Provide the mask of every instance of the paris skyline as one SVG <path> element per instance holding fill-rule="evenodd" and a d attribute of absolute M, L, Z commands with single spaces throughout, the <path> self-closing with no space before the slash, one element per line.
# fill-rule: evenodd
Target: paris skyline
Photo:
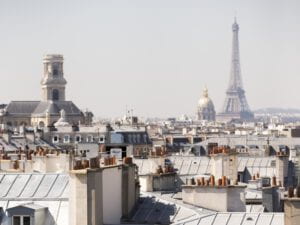
<path fill-rule="evenodd" d="M 296 1 L 290 1 L 288 5 L 282 1 L 253 1 L 246 3 L 239 1 L 228 1 L 226 5 L 219 4 L 215 1 L 208 2 L 188 1 L 183 4 L 179 1 L 147 1 L 143 3 L 136 1 L 124 3 L 120 1 L 106 1 L 100 2 L 92 1 L 88 4 L 81 4 L 77 1 L 52 1 L 39 4 L 35 1 L 27 1 L 26 5 L 20 1 L 1 1 L 0 24 L 3 31 L 1 38 L 0 71 L 3 85 L 0 91 L 1 103 L 7 103 L 12 100 L 41 100 L 40 79 L 43 71 L 41 62 L 42 56 L 48 53 L 56 53 L 63 54 L 65 58 L 65 76 L 68 82 L 65 98 L 77 102 L 80 107 L 92 110 L 96 116 L 120 116 L 125 113 L 126 106 L 134 109 L 139 116 L 178 116 L 182 114 L 195 115 L 197 103 L 206 84 L 217 112 L 221 112 L 229 80 L 232 37 L 231 28 L 235 12 L 240 26 L 240 47 L 241 69 L 243 83 L 251 110 L 268 107 L 300 108 L 300 104 L 297 100 L 300 69 L 298 65 L 300 54 L 299 10 L 300 4 Z"/>

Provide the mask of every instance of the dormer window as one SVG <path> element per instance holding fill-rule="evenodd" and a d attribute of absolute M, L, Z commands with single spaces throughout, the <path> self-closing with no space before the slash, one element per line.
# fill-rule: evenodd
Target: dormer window
<path fill-rule="evenodd" d="M 54 137 L 53 135 L 52 142 L 55 143 L 59 143 L 59 136 L 55 135 Z"/>
<path fill-rule="evenodd" d="M 12 225 L 31 225 L 31 220 L 30 216 L 20 215 L 16 216 L 13 216 L 12 221 Z"/>
<path fill-rule="evenodd" d="M 7 213 L 9 222 L 6 224 L 15 225 L 28 225 L 41 224 L 45 224 L 48 212 L 48 208 L 43 206 L 38 205 L 33 203 L 29 203 L 25 204 L 16 206 L 15 207 L 7 208 Z"/>
<path fill-rule="evenodd" d="M 75 138 L 76 143 L 82 142 L 81 141 L 81 136 L 79 135 L 78 134 Z"/>
<path fill-rule="evenodd" d="M 102 134 L 99 138 L 99 143 L 105 143 L 105 136 L 103 135 Z"/>
<path fill-rule="evenodd" d="M 69 135 L 65 135 L 63 141 L 64 139 L 64 143 L 69 143 L 70 141 L 70 136 Z"/>

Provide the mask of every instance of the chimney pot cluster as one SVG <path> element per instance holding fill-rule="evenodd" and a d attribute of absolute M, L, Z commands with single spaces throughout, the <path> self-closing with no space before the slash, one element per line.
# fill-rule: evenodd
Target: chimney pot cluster
<path fill-rule="evenodd" d="M 236 150 L 234 149 L 232 149 L 228 146 L 216 146 L 212 147 L 212 148 L 209 153 L 209 155 L 222 154 L 227 154 L 236 152 Z"/>
<path fill-rule="evenodd" d="M 163 169 L 162 166 L 158 166 L 157 170 L 156 168 L 156 173 L 158 174 L 162 174 L 173 173 L 174 171 L 174 169 L 172 165 L 165 165 Z"/>
<path fill-rule="evenodd" d="M 133 160 L 132 157 L 127 157 L 123 158 L 123 163 L 126 164 L 130 165 L 133 164 Z"/>
<path fill-rule="evenodd" d="M 212 175 L 207 179 L 204 178 L 206 177 L 202 177 L 196 180 L 196 182 L 194 178 L 188 179 L 187 180 L 187 185 L 207 186 L 215 187 L 217 186 L 222 187 L 227 187 L 231 183 L 229 179 L 225 176 L 221 176 L 223 177 L 217 180 L 217 185 L 216 185 L 216 181 L 214 176 Z M 236 185 L 238 184 L 237 181 L 233 183 Z"/>
<path fill-rule="evenodd" d="M 278 156 L 288 156 L 288 155 L 285 151 L 281 150 L 275 154 Z"/>
<path fill-rule="evenodd" d="M 113 157 L 107 156 L 109 157 L 105 157 L 104 160 L 104 166 L 116 165 L 116 158 L 114 155 Z"/>
<path fill-rule="evenodd" d="M 153 146 L 153 151 L 150 152 L 151 156 L 157 157 L 158 156 L 162 156 L 166 155 L 166 150 L 164 146 L 155 146 L 154 148 Z"/>
<path fill-rule="evenodd" d="M 300 198 L 300 186 L 298 186 L 294 189 L 293 187 L 288 187 L 288 198 L 292 198 L 297 197 L 295 198 Z"/>
<path fill-rule="evenodd" d="M 74 160 L 74 162 L 73 169 L 76 170 L 84 169 L 89 168 L 99 168 L 100 163 L 98 162 L 100 162 L 98 157 L 94 158 L 92 158 L 88 160 L 89 159 L 78 159 Z"/>

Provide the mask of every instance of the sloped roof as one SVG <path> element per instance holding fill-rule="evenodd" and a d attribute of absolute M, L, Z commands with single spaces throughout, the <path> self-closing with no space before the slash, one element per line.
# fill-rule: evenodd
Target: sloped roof
<path fill-rule="evenodd" d="M 36 204 L 32 202 L 27 202 L 29 203 L 22 204 L 9 208 L 7 208 L 8 211 L 12 209 L 18 208 L 19 207 L 28 208 L 34 210 L 38 210 L 47 208 L 47 207 Z"/>
<path fill-rule="evenodd" d="M 6 108 L 6 112 L 9 114 L 27 114 L 29 115 L 34 112 L 34 111 L 40 102 L 41 101 L 11 101 Z"/>
<path fill-rule="evenodd" d="M 172 162 L 174 164 L 174 168 L 178 170 L 177 172 L 179 176 L 191 176 L 209 174 L 211 173 L 212 160 L 206 156 L 171 156 L 167 158 L 169 158 Z M 258 173 L 262 176 L 266 176 L 271 177 L 277 175 L 275 165 L 271 164 L 275 159 L 275 157 L 263 157 L 246 156 L 242 157 L 238 157 L 238 171 L 243 171 L 246 167 L 251 175 Z M 152 167 L 153 162 L 149 159 L 134 159 L 134 162 L 138 165 L 139 169 L 139 174 L 142 175 L 151 173 Z"/>
<path fill-rule="evenodd" d="M 201 216 L 200 218 L 194 219 L 187 219 L 184 221 L 178 222 L 173 224 L 190 225 L 194 224 L 201 225 L 250 225 L 254 224 L 265 225 L 284 225 L 284 213 L 247 213 L 241 212 L 235 213 L 224 212 L 220 213 L 215 213 Z"/>
<path fill-rule="evenodd" d="M 81 115 L 82 113 L 80 109 L 71 101 L 13 101 L 8 104 L 6 108 L 6 112 L 9 114 L 18 115 L 26 115 L 30 116 L 31 114 L 35 115 L 44 114 L 48 111 L 51 115 L 59 115 L 61 110 L 64 109 L 67 115 Z"/>
<path fill-rule="evenodd" d="M 57 199 L 67 199 L 68 197 L 65 192 L 68 192 L 68 186 L 69 178 L 67 174 L 53 174 L 49 173 L 45 174 L 34 173 L 28 174 L 24 173 L 20 174 L 15 174 L 11 173 L 9 174 L 0 174 L 0 201 L 5 200 L 13 199 L 24 200 L 36 200 L 40 199 L 44 200 Z"/>
<path fill-rule="evenodd" d="M 59 115 L 61 110 L 63 109 L 66 113 L 66 115 L 81 115 L 82 112 L 79 109 L 72 101 L 51 101 L 47 102 L 40 102 L 39 104 L 33 112 L 33 114 L 44 114 L 48 111 L 50 114 L 55 115 Z"/>

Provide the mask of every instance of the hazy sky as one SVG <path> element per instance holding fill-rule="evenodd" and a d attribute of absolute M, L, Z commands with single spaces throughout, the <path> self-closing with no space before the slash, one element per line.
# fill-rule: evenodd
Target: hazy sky
<path fill-rule="evenodd" d="M 97 117 L 120 116 L 124 114 L 126 105 L 134 110 L 138 116 L 164 117 L 184 114 L 193 115 L 204 86 L 207 85 L 211 97 L 218 113 L 222 107 L 229 78 L 232 34 L 231 27 L 236 10 L 240 29 L 240 43 L 242 75 L 247 98 L 251 109 L 274 106 L 300 108 L 300 0 L 266 0 L 236 1 L 209 0 L 205 1 L 195 0 L 110 0 L 104 1 L 50 0 L 46 1 L 38 0 L 0 0 L 0 73 L 1 79 L 0 102 L 7 103 L 12 100 L 41 100 L 40 82 L 43 70 L 42 59 L 43 55 L 49 53 L 59 53 L 65 56 L 64 72 L 68 82 L 66 95 L 68 100 L 72 100 L 82 109 L 89 108 Z"/>

